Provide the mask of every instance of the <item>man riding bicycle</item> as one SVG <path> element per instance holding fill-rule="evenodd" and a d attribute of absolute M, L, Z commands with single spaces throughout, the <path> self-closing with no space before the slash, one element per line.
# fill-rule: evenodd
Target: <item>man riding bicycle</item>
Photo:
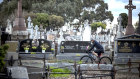
<path fill-rule="evenodd" d="M 93 54 L 98 57 L 100 57 L 101 53 L 104 53 L 104 49 L 102 45 L 98 42 L 92 38 L 91 39 L 92 44 L 93 44 L 91 48 L 87 51 L 85 52 L 93 51 L 92 52 L 92 54 Z M 94 49 L 95 46 L 96 50 L 92 51 L 93 49 Z"/>

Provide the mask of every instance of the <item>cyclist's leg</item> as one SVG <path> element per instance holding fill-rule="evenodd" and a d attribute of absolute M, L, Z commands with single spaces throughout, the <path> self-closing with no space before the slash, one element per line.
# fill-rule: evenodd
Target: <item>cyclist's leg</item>
<path fill-rule="evenodd" d="M 97 53 L 97 60 L 100 60 L 101 52 L 102 54 L 102 49 L 97 49 L 98 50 L 95 50 L 96 55 Z"/>
<path fill-rule="evenodd" d="M 96 56 L 97 58 L 98 56 L 98 54 L 94 51 L 92 51 L 92 54 Z"/>

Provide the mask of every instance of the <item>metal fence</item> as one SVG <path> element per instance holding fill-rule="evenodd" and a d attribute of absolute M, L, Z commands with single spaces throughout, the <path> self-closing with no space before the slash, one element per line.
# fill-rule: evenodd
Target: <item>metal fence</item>
<path fill-rule="evenodd" d="M 131 72 L 132 69 L 137 69 L 138 71 L 138 77 L 136 79 L 140 78 L 140 62 L 132 62 L 132 61 L 130 58 L 127 64 L 124 64 L 128 67 L 126 68 L 116 68 L 116 65 L 113 66 L 111 70 L 104 70 L 100 69 L 100 64 L 98 64 L 98 68 L 96 71 L 95 69 L 93 70 L 85 69 L 87 70 L 82 70 L 80 64 L 78 64 L 77 65 L 76 60 L 73 65 L 61 67 L 57 67 L 59 68 L 63 68 L 72 67 L 74 68 L 74 71 L 70 73 L 56 72 L 52 72 L 53 69 L 58 69 L 56 68 L 51 69 L 49 65 L 47 66 L 44 64 L 46 63 L 45 60 L 45 56 L 44 54 L 44 58 L 39 58 L 33 57 L 31 58 L 30 56 L 30 59 L 34 59 L 39 60 L 39 59 L 44 61 L 43 71 L 39 73 L 42 73 L 42 78 L 45 79 L 51 79 L 50 76 L 52 74 L 68 74 L 72 75 L 74 79 L 119 79 L 118 76 L 118 75 L 121 71 L 125 71 L 127 73 Z M 21 66 L 22 64 L 21 60 L 23 59 L 24 61 L 24 58 L 19 58 L 20 64 Z M 4 78 L 6 79 L 10 79 L 10 78 L 12 79 L 9 74 L 9 77 Z M 3 74 L 0 74 L 0 78 L 4 77 L 3 76 Z M 136 67 L 133 67 L 133 64 L 137 64 Z M 11 58 L 11 60 L 8 60 L 12 62 L 13 59 Z M 124 78 L 127 79 L 127 78 L 128 77 Z M 12 74 L 11 72 L 10 74 Z M 125 73 L 124 75 L 126 75 Z M 128 73 L 127 75 L 129 75 Z M 133 79 L 132 77 L 131 79 Z"/>

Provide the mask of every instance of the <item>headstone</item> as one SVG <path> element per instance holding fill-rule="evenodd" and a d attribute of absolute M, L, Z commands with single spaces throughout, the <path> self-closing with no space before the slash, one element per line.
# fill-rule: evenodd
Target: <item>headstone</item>
<path fill-rule="evenodd" d="M 125 64 L 128 62 L 129 58 L 131 58 L 133 62 L 134 60 L 139 61 L 140 59 L 140 49 L 139 51 L 140 47 L 140 36 L 138 35 L 131 35 L 129 36 L 128 36 L 116 39 L 114 45 L 115 49 L 114 47 L 115 51 L 114 49 L 115 55 L 114 59 L 115 57 L 115 62 L 117 63 L 121 63 L 119 64 L 124 63 L 122 64 L 126 63 Z"/>
<path fill-rule="evenodd" d="M 21 67 L 15 66 L 17 67 L 7 67 L 8 71 L 9 72 L 13 73 L 11 75 L 13 79 L 29 79 L 28 72 L 27 73 L 27 68 L 25 67 Z"/>
<path fill-rule="evenodd" d="M 135 8 L 137 7 L 132 4 L 132 0 L 129 0 L 129 3 L 126 7 L 125 5 L 125 9 L 128 9 L 128 23 L 126 29 L 125 35 L 130 35 L 134 34 L 134 28 L 132 24 L 132 10 L 135 9 L 137 9 Z"/>
<path fill-rule="evenodd" d="M 18 5 L 17 16 L 14 22 L 14 24 L 12 36 L 12 40 L 17 40 L 17 38 L 20 39 L 24 39 L 28 38 L 28 31 L 26 30 L 25 21 L 23 17 L 22 10 L 22 0 L 18 0 Z"/>
<path fill-rule="evenodd" d="M 138 14 L 139 18 L 139 23 L 137 28 L 136 29 L 136 34 L 140 34 L 140 13 Z"/>
<path fill-rule="evenodd" d="M 10 34 L 12 34 L 12 27 L 11 22 L 8 18 L 7 23 L 7 25 L 6 32 Z"/>
<path fill-rule="evenodd" d="M 28 17 L 27 21 L 28 19 L 28 29 L 31 29 L 32 25 L 31 27 L 31 21 L 32 21 L 30 17 Z"/>
<path fill-rule="evenodd" d="M 117 34 L 117 38 L 123 37 L 122 36 L 121 27 L 122 19 L 120 15 L 118 18 L 118 20 L 119 24 Z"/>
<path fill-rule="evenodd" d="M 29 46 L 29 52 L 33 52 L 33 48 L 32 50 L 33 45 L 32 42 L 33 44 L 33 39 L 25 39 L 27 40 L 22 40 L 20 43 L 19 48 L 19 52 L 25 54 L 24 46 L 25 48 L 25 46 Z M 40 52 L 41 54 L 42 50 L 41 46 L 43 45 L 48 49 L 44 50 L 47 52 L 51 52 L 51 41 L 50 41 L 43 39 L 38 39 L 38 43 L 39 43 L 37 46 L 36 50 L 38 50 L 35 52 Z"/>
<path fill-rule="evenodd" d="M 85 53 L 87 49 L 88 44 L 90 47 L 91 45 L 90 41 L 62 41 L 60 46 L 61 52 L 63 49 L 63 53 Z M 63 47 L 63 48 L 62 49 L 62 47 Z"/>

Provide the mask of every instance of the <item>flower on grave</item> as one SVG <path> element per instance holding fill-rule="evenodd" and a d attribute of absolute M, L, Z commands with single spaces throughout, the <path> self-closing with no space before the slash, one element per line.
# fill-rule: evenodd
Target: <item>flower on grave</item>
<path fill-rule="evenodd" d="M 46 50 L 49 46 L 45 43 L 46 44 L 42 44 L 41 46 L 42 50 Z"/>
<path fill-rule="evenodd" d="M 36 49 L 38 47 L 34 46 L 33 45 L 32 49 Z"/>
<path fill-rule="evenodd" d="M 54 48 L 51 48 L 51 51 L 54 51 Z"/>
<path fill-rule="evenodd" d="M 25 47 L 24 50 L 29 50 L 29 48 Z"/>
<path fill-rule="evenodd" d="M 23 50 L 29 50 L 30 45 L 28 43 L 25 43 L 21 46 L 25 49 Z"/>
<path fill-rule="evenodd" d="M 31 54 L 37 54 L 35 52 L 31 52 Z"/>
<path fill-rule="evenodd" d="M 42 50 L 46 50 L 47 49 L 43 47 Z"/>
<path fill-rule="evenodd" d="M 64 49 L 64 46 L 61 46 L 61 50 Z"/>

